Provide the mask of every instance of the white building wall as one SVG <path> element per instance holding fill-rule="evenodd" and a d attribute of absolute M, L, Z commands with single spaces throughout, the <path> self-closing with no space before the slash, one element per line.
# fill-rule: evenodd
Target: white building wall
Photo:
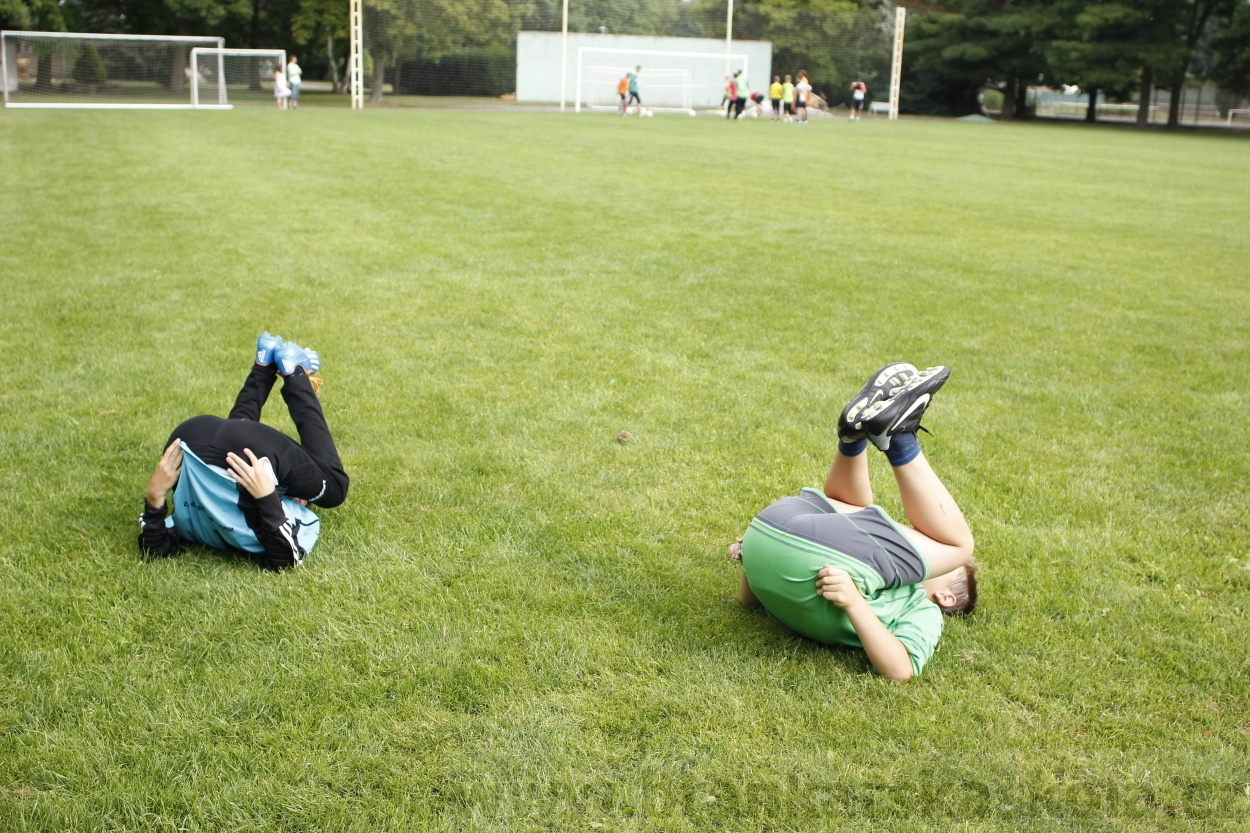
<path fill-rule="evenodd" d="M 632 67 L 642 63 L 644 81 L 647 69 L 683 69 L 689 72 L 694 88 L 693 108 L 717 107 L 722 99 L 727 62 L 731 73 L 746 66 L 750 90 L 766 93 L 771 77 L 772 44 L 764 41 L 733 41 L 729 51 L 736 55 L 745 55 L 747 59 L 735 58 L 726 62 L 726 41 L 715 39 L 569 33 L 564 100 L 571 106 L 575 103 L 578 46 L 630 50 L 624 53 L 583 53 L 583 105 L 588 97 L 588 72 L 590 66 Z M 516 95 L 519 102 L 557 103 L 561 100 L 560 81 L 561 32 L 522 31 L 518 33 Z M 720 61 L 702 57 L 692 59 L 676 55 L 662 56 L 631 54 L 635 50 L 673 52 L 720 56 Z"/>

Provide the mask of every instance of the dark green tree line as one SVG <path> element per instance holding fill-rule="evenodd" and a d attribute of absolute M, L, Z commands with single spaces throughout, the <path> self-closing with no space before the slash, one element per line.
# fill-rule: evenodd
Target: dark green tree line
<path fill-rule="evenodd" d="M 1093 120 L 1099 93 L 1125 97 L 1136 87 L 1139 100 L 1138 124 L 1147 124 L 1151 90 L 1155 87 L 1171 90 L 1168 126 L 1178 125 L 1180 93 L 1212 32 L 1225 27 L 1231 34 L 1216 56 L 1210 76 L 1218 78 L 1231 72 L 1239 54 L 1233 19 L 1245 16 L 1245 0 L 949 0 L 942 5 L 923 8 L 908 31 L 905 101 L 915 109 L 953 113 L 975 111 L 977 90 L 986 86 L 1003 91 L 1005 118 L 1027 117 L 1023 94 L 1030 84 L 1076 84 L 1091 96 L 1087 119 Z"/>

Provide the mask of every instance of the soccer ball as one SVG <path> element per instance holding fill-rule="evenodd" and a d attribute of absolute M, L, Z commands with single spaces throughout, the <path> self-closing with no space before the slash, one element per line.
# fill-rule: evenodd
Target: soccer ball
<path fill-rule="evenodd" d="M 647 109 L 643 114 L 647 117 L 653 117 L 653 111 L 649 109 Z"/>
<path fill-rule="evenodd" d="M 689 109 L 689 114 L 692 118 L 696 116 L 696 111 L 692 109 L 690 111 Z"/>

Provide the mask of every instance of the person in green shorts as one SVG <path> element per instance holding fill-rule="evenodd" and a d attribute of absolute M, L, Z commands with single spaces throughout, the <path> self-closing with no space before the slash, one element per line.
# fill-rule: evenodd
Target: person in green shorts
<path fill-rule="evenodd" d="M 642 69 L 639 64 L 633 72 L 628 74 L 628 97 L 624 106 L 624 114 L 628 113 L 629 104 L 637 102 L 637 116 L 643 116 L 643 106 L 640 99 L 639 92 L 640 74 Z"/>
<path fill-rule="evenodd" d="M 740 599 L 749 609 L 762 606 L 791 630 L 823 644 L 862 647 L 878 674 L 900 681 L 919 674 L 936 649 L 946 615 L 971 612 L 977 602 L 973 536 L 960 510 L 920 450 L 915 431 L 933 396 L 949 376 L 949 369 L 941 366 L 922 371 L 907 363 L 895 363 L 881 368 L 843 411 L 839 419 L 837 452 L 822 489 L 803 489 L 798 496 L 782 498 L 755 517 L 739 542 L 730 546 L 730 557 L 741 562 Z M 885 453 L 892 466 L 908 525 L 899 524 L 873 502 L 866 451 L 869 440 Z"/>

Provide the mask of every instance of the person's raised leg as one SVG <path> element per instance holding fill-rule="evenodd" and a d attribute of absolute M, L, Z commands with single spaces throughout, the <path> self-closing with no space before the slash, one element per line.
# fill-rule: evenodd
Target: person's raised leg
<path fill-rule="evenodd" d="M 261 413 L 277 377 L 277 373 L 274 352 L 282 343 L 282 339 L 265 332 L 258 338 L 255 362 L 237 397 L 234 405 L 227 418 L 232 419 L 242 419 L 260 422 Z"/>
<path fill-rule="evenodd" d="M 296 357 L 296 351 L 303 357 L 309 355 L 295 345 L 293 350 L 289 349 L 277 359 L 283 378 L 282 395 L 300 438 L 300 444 L 316 462 L 321 469 L 325 479 L 325 492 L 315 500 L 317 505 L 329 508 L 340 504 L 345 500 L 350 480 L 341 461 L 318 399 L 306 372 L 309 368 L 300 363 L 303 359 Z M 320 366 L 318 358 L 313 371 Z"/>
<path fill-rule="evenodd" d="M 930 576 L 942 575 L 968 563 L 972 558 L 974 539 L 962 512 L 921 451 L 916 432 L 932 397 L 949 377 L 949 368 L 938 366 L 919 373 L 892 396 L 869 407 L 861 415 L 861 424 L 868 438 L 885 453 L 893 469 L 905 513 L 928 560 Z"/>
<path fill-rule="evenodd" d="M 840 440 L 833 461 L 825 479 L 823 491 L 826 496 L 833 500 L 859 508 L 870 506 L 873 502 L 873 492 L 871 487 L 866 452 L 867 440 L 861 439 L 856 442 L 848 443 Z"/>
<path fill-rule="evenodd" d="M 845 407 L 839 417 L 837 429 L 839 437 L 838 448 L 824 484 L 824 493 L 828 498 L 860 508 L 872 505 L 873 499 L 866 454 L 867 441 L 859 416 L 872 404 L 888 397 L 892 391 L 905 385 L 918 371 L 909 363 L 897 362 L 885 365 L 873 374 L 865 385 Z"/>
<path fill-rule="evenodd" d="M 974 538 L 965 518 L 953 497 L 934 471 L 916 443 L 916 457 L 903 465 L 892 466 L 906 517 L 913 528 L 932 542 L 923 547 L 930 569 L 930 575 L 941 575 L 971 562 L 974 549 Z"/>

